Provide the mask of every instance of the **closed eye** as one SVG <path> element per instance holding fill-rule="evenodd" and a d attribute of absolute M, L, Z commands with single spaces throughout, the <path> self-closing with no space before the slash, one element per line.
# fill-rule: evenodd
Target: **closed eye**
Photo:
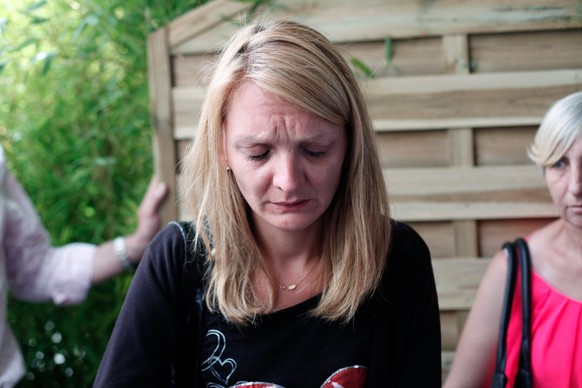
<path fill-rule="evenodd" d="M 326 156 L 326 152 L 322 151 L 315 151 L 305 150 L 305 153 L 311 157 L 316 158 L 323 158 Z"/>
<path fill-rule="evenodd" d="M 260 154 L 252 155 L 248 155 L 248 159 L 251 161 L 259 162 L 265 160 L 269 153 L 269 151 L 265 151 L 264 153 Z"/>

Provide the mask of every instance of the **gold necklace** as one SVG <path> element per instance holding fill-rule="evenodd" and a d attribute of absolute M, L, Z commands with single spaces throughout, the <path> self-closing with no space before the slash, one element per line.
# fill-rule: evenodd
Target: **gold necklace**
<path fill-rule="evenodd" d="M 313 265 L 312 267 L 303 278 L 296 283 L 290 284 L 289 286 L 285 286 L 280 283 L 279 284 L 279 288 L 283 291 L 290 292 L 295 291 L 300 284 L 311 274 L 316 266 L 317 265 Z M 321 265 L 321 257 L 319 261 Z"/>

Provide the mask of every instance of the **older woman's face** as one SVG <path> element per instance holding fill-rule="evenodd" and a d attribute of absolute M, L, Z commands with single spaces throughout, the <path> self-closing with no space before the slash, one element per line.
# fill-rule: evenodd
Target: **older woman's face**
<path fill-rule="evenodd" d="M 347 140 L 344 128 L 286 102 L 252 83 L 244 83 L 231 101 L 226 115 L 224 145 L 227 162 L 245 199 L 251 208 L 256 227 L 267 233 L 274 230 L 301 231 L 320 226 L 321 216 L 329 206 L 338 187 L 347 146 Z"/>
<path fill-rule="evenodd" d="M 579 137 L 576 141 L 561 159 L 557 163 L 552 166 L 545 168 L 545 178 L 554 203 L 557 207 L 562 219 L 571 224 L 578 227 L 582 227 L 582 137 Z"/>

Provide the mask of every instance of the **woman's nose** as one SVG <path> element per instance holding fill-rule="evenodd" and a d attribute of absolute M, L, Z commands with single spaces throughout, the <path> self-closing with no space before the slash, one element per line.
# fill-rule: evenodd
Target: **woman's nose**
<path fill-rule="evenodd" d="M 582 166 L 577 166 L 573 165 L 571 168 L 570 179 L 568 189 L 571 194 L 578 196 L 582 196 Z"/>
<path fill-rule="evenodd" d="M 304 182 L 304 172 L 300 162 L 297 157 L 293 152 L 289 152 L 282 156 L 274 166 L 273 177 L 273 185 L 283 191 L 291 191 L 295 189 Z"/>

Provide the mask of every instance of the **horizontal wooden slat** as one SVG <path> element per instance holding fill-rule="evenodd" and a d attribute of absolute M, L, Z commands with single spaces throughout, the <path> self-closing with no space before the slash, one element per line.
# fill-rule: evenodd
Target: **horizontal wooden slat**
<path fill-rule="evenodd" d="M 474 137 L 475 163 L 480 166 L 493 165 L 508 165 L 531 164 L 531 162 L 527 155 L 527 150 L 533 141 L 537 127 L 533 126 L 527 127 L 484 128 L 474 130 Z"/>
<path fill-rule="evenodd" d="M 174 139 L 179 140 L 191 139 L 195 136 L 200 112 L 204 99 L 206 93 L 206 89 L 200 86 L 192 86 L 194 87 L 176 88 L 173 89 L 173 98 L 174 102 L 173 106 L 174 110 Z"/>
<path fill-rule="evenodd" d="M 568 94 L 582 89 L 582 69 L 535 72 L 492 73 L 481 74 L 424 76 L 374 79 L 370 80 L 364 85 L 367 101 L 377 130 L 413 130 L 417 129 L 462 128 L 537 125 L 552 102 Z"/>
<path fill-rule="evenodd" d="M 468 202 L 446 203 L 434 203 L 409 201 L 407 202 L 393 204 L 392 210 L 392 214 L 395 218 L 406 221 L 411 221 L 444 220 L 449 219 L 460 220 L 483 219 L 533 218 L 551 218 L 557 215 L 552 205 L 536 204 L 491 203 L 474 203 Z"/>
<path fill-rule="evenodd" d="M 491 167 L 465 168 L 466 167 L 384 170 L 390 198 L 393 218 L 408 222 L 459 220 L 480 220 L 522 218 L 555 218 L 556 212 L 541 176 L 539 168 L 532 166 L 515 166 L 508 168 L 495 166 Z M 178 188 L 182 187 L 181 177 L 178 177 Z M 180 216 L 188 218 L 186 214 L 180 211 Z"/>
<path fill-rule="evenodd" d="M 484 200 L 488 199 L 494 201 L 499 193 L 520 190 L 529 190 L 546 189 L 541 168 L 533 165 L 527 166 L 499 166 L 467 167 L 463 166 L 444 168 L 418 168 L 384 169 L 384 174 L 391 197 L 401 199 L 408 198 L 421 199 L 427 197 L 436 201 L 443 200 L 454 200 L 462 196 L 469 199 Z M 531 198 L 519 197 L 523 200 L 532 200 L 539 201 L 538 196 Z M 541 195 L 541 203 L 550 198 L 546 195 Z"/>
<path fill-rule="evenodd" d="M 429 38 L 407 39 L 391 39 L 391 50 L 390 62 L 387 58 L 386 51 L 385 39 L 375 41 L 357 42 L 339 45 L 349 63 L 354 57 L 365 63 L 374 73 L 374 78 L 384 77 L 438 74 L 444 74 L 445 72 L 442 49 L 443 44 L 441 37 L 427 37 Z"/>
<path fill-rule="evenodd" d="M 448 259 L 437 259 L 433 260 L 433 268 L 439 301 L 439 306 L 440 310 L 456 310 L 469 309 L 473 302 L 481 280 L 489 264 L 490 260 L 485 258 L 452 258 Z"/>
<path fill-rule="evenodd" d="M 554 221 L 555 217 L 551 218 L 543 218 L 539 219 L 535 218 L 523 219 L 491 220 L 484 220 L 479 222 L 478 235 L 479 233 L 479 252 L 481 256 L 487 257 L 491 257 L 500 250 L 504 242 L 513 240 L 518 237 L 523 237 L 528 235 L 534 231 L 543 227 L 549 223 Z"/>
<path fill-rule="evenodd" d="M 486 167 L 463 167 L 408 169 L 385 169 L 384 173 L 392 204 L 393 217 L 406 221 L 427 221 L 481 219 L 532 218 L 554 217 L 556 213 L 538 167 L 532 166 L 490 166 Z"/>
<path fill-rule="evenodd" d="M 535 72 L 523 72 L 488 74 L 444 75 L 373 79 L 366 82 L 363 87 L 376 128 L 380 131 L 409 130 L 424 130 L 429 129 L 537 125 L 552 102 L 563 96 L 575 91 L 582 90 L 582 69 Z M 173 88 L 175 135 L 176 139 L 191 138 L 195 132 L 200 107 L 204 98 L 204 88 L 200 87 Z"/>
<path fill-rule="evenodd" d="M 226 18 L 232 17 L 249 6 L 242 2 L 226 0 L 216 0 L 210 1 L 192 11 L 185 14 L 175 19 L 167 25 L 168 31 L 168 41 L 171 50 L 190 40 L 199 39 L 201 35 L 223 23 Z"/>
<path fill-rule="evenodd" d="M 325 33 L 337 42 L 358 40 L 364 37 L 368 39 L 387 37 L 414 37 L 462 33 L 519 31 L 533 29 L 551 29 L 581 26 L 582 20 L 576 3 L 571 1 L 525 0 L 515 0 L 505 6 L 500 6 L 498 1 L 454 1 L 413 2 L 409 1 L 385 1 L 371 0 L 354 2 L 350 0 L 320 0 L 300 9 L 302 20 Z M 286 15 L 296 16 L 298 12 L 290 7 Z"/>
<path fill-rule="evenodd" d="M 470 37 L 471 57 L 471 67 L 474 72 L 494 72 L 536 70 L 544 70 L 582 68 L 582 29 L 573 30 L 533 31 L 520 33 L 475 35 Z"/>
<path fill-rule="evenodd" d="M 576 27 L 582 26 L 582 20 L 576 2 L 561 0 L 515 0 L 505 6 L 500 6 L 498 1 L 485 0 L 477 1 L 444 0 L 431 2 L 419 2 L 392 0 L 360 0 L 356 3 L 352 0 L 321 0 L 315 1 L 288 0 L 277 2 L 278 7 L 265 11 L 271 16 L 297 19 L 317 29 L 325 34 L 334 42 L 349 42 L 365 40 L 381 40 L 389 36 L 393 38 L 409 38 L 461 33 L 522 31 L 532 29 L 540 30 Z M 188 53 L 200 53 L 217 49 L 237 26 L 233 22 L 223 21 L 251 4 L 228 0 L 214 0 L 206 6 L 170 24 L 170 43 L 175 52 Z M 219 28 L 209 29 L 214 24 L 222 21 Z"/>
<path fill-rule="evenodd" d="M 396 132 L 379 132 L 376 137 L 380 152 L 382 166 L 387 168 L 412 167 L 425 167 L 429 166 L 436 167 L 444 167 L 450 164 L 450 148 L 447 131 L 432 131 L 416 131 L 412 132 L 408 131 Z"/>

